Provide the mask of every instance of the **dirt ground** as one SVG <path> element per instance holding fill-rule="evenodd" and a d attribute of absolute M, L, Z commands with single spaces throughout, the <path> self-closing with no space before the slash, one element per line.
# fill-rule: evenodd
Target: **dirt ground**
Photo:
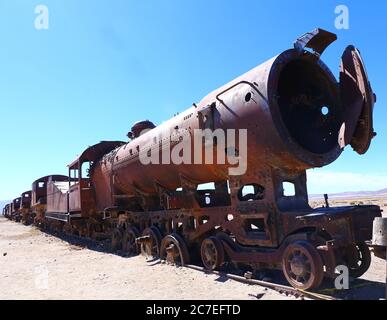
<path fill-rule="evenodd" d="M 225 281 L 216 276 L 185 268 L 178 268 L 162 264 L 147 263 L 142 256 L 127 258 L 105 252 L 97 246 L 91 249 L 69 243 L 53 236 L 41 232 L 35 228 L 8 221 L 1 216 L 0 221 L 0 300 L 7 299 L 127 299 L 135 300 L 142 299 L 152 300 L 157 299 L 196 299 L 203 300 L 226 299 L 256 299 L 257 294 L 262 300 L 271 299 L 291 299 L 274 291 L 257 286 L 251 286 L 231 280 Z"/>
<path fill-rule="evenodd" d="M 232 299 L 240 300 L 253 299 L 270 300 L 297 299 L 257 286 L 252 286 L 221 277 L 185 268 L 178 268 L 164 264 L 147 262 L 142 256 L 128 258 L 106 252 L 102 244 L 89 243 L 74 239 L 62 239 L 43 233 L 34 227 L 19 224 L 0 217 L 0 300 L 9 299 L 127 299 L 135 300 L 144 299 L 152 300 L 159 299 L 197 299 L 201 300 Z M 384 287 L 386 267 L 384 260 L 373 257 L 372 267 L 361 279 L 351 283 L 351 290 L 339 295 L 342 299 L 379 299 L 384 297 Z M 333 293 L 326 289 L 324 293 Z"/>

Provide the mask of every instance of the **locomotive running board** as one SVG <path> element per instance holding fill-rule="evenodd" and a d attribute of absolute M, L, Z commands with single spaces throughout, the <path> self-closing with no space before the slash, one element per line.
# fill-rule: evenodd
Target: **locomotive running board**
<path fill-rule="evenodd" d="M 65 213 L 51 213 L 53 212 L 47 213 L 46 211 L 45 216 L 48 219 L 61 221 L 66 222 L 68 222 L 68 219 L 69 215 Z"/>
<path fill-rule="evenodd" d="M 69 222 L 71 218 L 78 218 L 82 216 L 79 214 L 60 213 L 55 213 L 51 212 L 49 213 L 45 213 L 45 217 L 48 219 L 60 221 L 67 222 Z"/>

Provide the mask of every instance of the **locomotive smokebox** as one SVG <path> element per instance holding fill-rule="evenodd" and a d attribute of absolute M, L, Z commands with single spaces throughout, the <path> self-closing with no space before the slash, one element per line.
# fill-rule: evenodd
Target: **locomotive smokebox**
<path fill-rule="evenodd" d="M 334 161 L 340 154 L 342 149 L 338 143 L 340 128 L 342 124 L 343 110 L 336 80 L 327 67 L 314 54 L 307 52 L 301 54 L 293 49 L 283 53 L 271 61 L 267 81 L 267 96 L 270 115 L 274 131 L 272 137 L 278 136 L 279 141 L 272 146 L 279 150 L 272 149 L 274 154 L 288 155 L 282 160 L 281 167 L 291 166 L 296 167 L 300 166 L 304 169 L 311 167 L 321 167 Z M 295 162 L 300 162 L 299 166 Z"/>
<path fill-rule="evenodd" d="M 266 157 L 265 163 L 270 163 L 277 167 L 295 169 L 305 169 L 325 166 L 336 160 L 345 146 L 349 144 L 360 154 L 366 153 L 374 133 L 372 126 L 372 110 L 376 98 L 371 89 L 359 51 L 352 46 L 347 47 L 342 57 L 339 82 L 319 57 L 328 45 L 336 40 L 336 35 L 323 30 L 318 29 L 301 37 L 294 43 L 294 48 L 286 51 L 254 69 L 206 97 L 199 105 L 205 105 L 214 102 L 221 103 L 216 108 L 224 128 L 246 128 L 250 131 L 249 150 L 254 159 L 249 158 L 249 164 L 253 166 L 259 156 L 270 155 L 270 160 Z"/>

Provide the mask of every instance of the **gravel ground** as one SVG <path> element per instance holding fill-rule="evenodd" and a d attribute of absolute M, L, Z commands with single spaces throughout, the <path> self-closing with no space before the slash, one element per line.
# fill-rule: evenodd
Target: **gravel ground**
<path fill-rule="evenodd" d="M 144 299 L 152 300 L 159 299 L 168 300 L 193 299 L 204 300 L 227 299 L 244 300 L 248 299 L 257 300 L 294 300 L 297 298 L 284 296 L 275 291 L 258 286 L 252 286 L 214 275 L 185 268 L 178 268 L 164 264 L 148 262 L 141 256 L 128 258 L 107 252 L 103 245 L 76 239 L 63 239 L 44 233 L 33 227 L 9 221 L 0 216 L 0 300 L 7 299 L 113 299 L 135 300 Z M 349 291 L 337 292 L 330 289 L 321 290 L 321 293 L 332 294 L 345 299 L 379 299 L 384 297 L 386 274 L 386 262 L 373 256 L 371 268 L 362 278 L 351 282 Z M 326 283 L 326 288 L 332 287 L 333 283 Z"/>
<path fill-rule="evenodd" d="M 185 268 L 178 268 L 162 264 L 147 263 L 142 256 L 127 258 L 104 252 L 96 246 L 90 250 L 81 245 L 67 242 L 55 237 L 41 232 L 34 227 L 26 226 L 0 218 L 0 300 L 7 299 L 132 299 L 153 299 L 197 299 L 202 300 L 227 299 L 256 299 L 257 294 L 262 300 L 285 299 L 291 299 L 276 292 L 257 286 L 251 286 L 231 280 L 226 281 L 215 275 L 211 275 Z"/>

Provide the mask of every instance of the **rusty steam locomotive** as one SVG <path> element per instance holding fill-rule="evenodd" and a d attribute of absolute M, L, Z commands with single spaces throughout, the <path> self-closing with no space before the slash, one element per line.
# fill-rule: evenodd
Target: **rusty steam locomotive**
<path fill-rule="evenodd" d="M 156 127 L 149 121 L 138 122 L 129 134 L 130 142 L 102 142 L 86 149 L 69 167 L 69 176 L 53 175 L 41 178 L 32 184 L 32 192 L 26 192 L 4 208 L 3 214 L 13 219 L 97 240 L 111 238 L 112 248 L 126 251 L 132 255 L 141 253 L 183 265 L 195 260 L 201 261 L 205 268 L 212 270 L 217 269 L 228 263 L 255 270 L 265 268 L 282 270 L 289 283 L 296 288 L 308 289 L 319 287 L 324 277 L 334 277 L 336 265 L 348 265 L 352 277 L 359 277 L 369 268 L 371 256 L 366 241 L 372 239 L 372 221 L 382 215 L 378 206 L 328 207 L 313 209 L 308 204 L 306 169 L 329 165 L 338 158 L 347 144 L 360 154 L 365 154 L 374 135 L 372 117 L 376 97 L 371 88 L 359 50 L 352 46 L 347 47 L 342 56 L 339 82 L 320 58 L 324 50 L 336 39 L 336 35 L 321 29 L 317 29 L 298 38 L 293 47 L 213 92 L 184 112 Z M 172 148 L 176 131 L 190 138 L 196 129 L 247 130 L 246 172 L 240 175 L 229 175 L 230 164 L 142 164 L 139 160 L 144 144 L 161 154 L 162 150 Z M 217 142 L 208 145 L 204 139 L 200 152 L 213 151 L 217 158 L 219 153 L 228 151 L 217 148 Z M 290 195 L 285 192 L 284 183 L 293 189 Z M 237 156 L 240 146 L 236 142 L 233 151 Z"/>

